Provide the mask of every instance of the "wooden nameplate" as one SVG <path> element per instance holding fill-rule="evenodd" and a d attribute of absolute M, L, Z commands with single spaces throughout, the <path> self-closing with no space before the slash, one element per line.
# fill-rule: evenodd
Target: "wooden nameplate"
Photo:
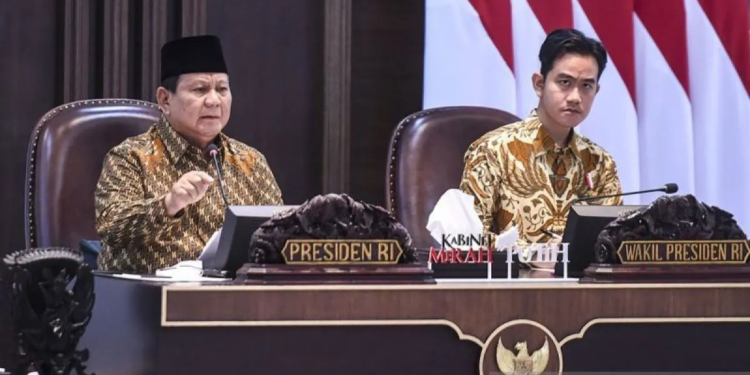
<path fill-rule="evenodd" d="M 695 283 L 718 282 L 750 282 L 750 266 L 746 265 L 693 265 L 683 266 L 655 265 L 626 265 L 592 264 L 584 272 L 584 276 L 579 282 L 584 283 Z"/>
<path fill-rule="evenodd" d="M 234 284 L 251 285 L 299 285 L 322 284 L 434 284 L 433 272 L 425 266 L 418 264 L 379 265 L 298 265 L 276 264 L 261 264 L 247 263 L 236 272 Z"/>
<path fill-rule="evenodd" d="M 326 239 L 322 240 L 302 239 L 289 239 L 281 251 L 284 263 L 266 264 L 246 263 L 236 272 L 234 280 L 235 284 L 285 284 L 290 285 L 313 284 L 434 284 L 433 271 L 424 265 L 399 262 L 404 253 L 398 241 L 391 239 Z"/>
<path fill-rule="evenodd" d="M 746 240 L 688 240 L 684 241 L 624 241 L 617 250 L 616 255 L 621 264 L 592 264 L 584 272 L 584 276 L 579 282 L 586 283 L 614 282 L 631 283 L 660 283 L 677 282 L 682 283 L 701 282 L 750 282 L 750 266 L 747 262 L 750 258 L 750 246 Z"/>

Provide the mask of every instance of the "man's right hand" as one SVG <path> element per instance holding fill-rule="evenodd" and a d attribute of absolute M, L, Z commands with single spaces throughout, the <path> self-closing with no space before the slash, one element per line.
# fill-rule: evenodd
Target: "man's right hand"
<path fill-rule="evenodd" d="M 165 197 L 165 204 L 168 216 L 173 217 L 180 211 L 190 204 L 197 202 L 203 198 L 208 188 L 214 179 L 205 172 L 197 171 L 192 171 L 183 175 L 172 187 L 170 191 Z"/>

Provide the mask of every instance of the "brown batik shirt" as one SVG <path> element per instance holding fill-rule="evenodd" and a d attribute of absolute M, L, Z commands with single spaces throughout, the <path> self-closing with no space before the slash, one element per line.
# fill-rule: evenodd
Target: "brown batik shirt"
<path fill-rule="evenodd" d="M 173 265 L 181 261 L 197 259 L 209 238 L 223 225 L 225 205 L 219 188 L 219 181 L 211 160 L 205 157 L 199 148 L 188 144 L 163 118 L 143 134 L 128 139 L 107 153 L 95 195 L 97 229 L 102 241 L 103 249 L 98 262 L 100 269 L 136 273 L 152 273 L 157 269 Z M 283 205 L 280 189 L 263 155 L 247 145 L 221 134 L 217 140 L 219 159 L 228 200 L 230 205 Z M 215 179 L 201 200 L 188 206 L 174 218 L 168 216 L 164 202 L 164 198 L 178 178 L 191 171 L 203 171 Z"/>
<path fill-rule="evenodd" d="M 606 195 L 622 193 L 615 162 L 605 150 L 588 139 L 573 132 L 567 147 L 563 149 L 558 147 L 533 111 L 525 120 L 503 126 L 486 134 L 471 144 L 465 155 L 465 166 L 460 189 L 474 197 L 475 208 L 482 222 L 486 234 L 498 234 L 517 225 L 520 243 L 547 243 L 552 238 L 540 230 L 544 229 L 562 235 L 571 203 L 579 197 Z M 596 199 L 589 204 L 622 205 L 622 197 Z"/>

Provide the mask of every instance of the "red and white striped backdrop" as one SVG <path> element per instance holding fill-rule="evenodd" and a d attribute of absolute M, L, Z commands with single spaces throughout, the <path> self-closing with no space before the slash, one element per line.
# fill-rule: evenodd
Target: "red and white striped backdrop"
<path fill-rule="evenodd" d="M 591 114 L 577 130 L 609 151 L 616 159 L 625 191 L 658 187 L 668 182 L 678 182 L 681 193 L 690 193 L 707 203 L 717 205 L 735 214 L 743 227 L 750 234 L 750 60 L 750 24 L 748 0 L 426 0 L 426 22 L 424 108 L 457 105 L 479 105 L 500 108 L 524 118 L 539 101 L 532 89 L 531 74 L 539 69 L 538 51 L 547 33 L 556 28 L 573 27 L 601 41 L 609 52 L 609 62 L 601 80 L 601 90 L 595 100 Z M 627 197 L 626 203 L 650 203 L 657 195 Z"/>

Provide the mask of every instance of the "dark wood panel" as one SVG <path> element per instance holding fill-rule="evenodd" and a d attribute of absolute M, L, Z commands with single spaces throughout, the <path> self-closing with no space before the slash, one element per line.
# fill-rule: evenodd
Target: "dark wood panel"
<path fill-rule="evenodd" d="M 262 374 L 285 375 L 315 374 L 360 375 L 479 375 L 478 364 L 481 348 L 469 341 L 460 341 L 449 327 L 431 326 L 327 326 L 298 326 L 294 327 L 218 327 L 175 329 L 165 330 L 159 338 L 160 349 L 157 361 L 158 374 L 170 375 L 221 374 Z M 109 375 L 120 375 L 111 366 L 102 368 Z M 206 361 L 207 353 L 223 359 L 215 362 Z M 99 374 L 105 372 L 91 366 Z M 111 347 L 105 343 L 105 348 L 112 352 Z M 497 372 L 483 375 L 502 375 Z M 237 370 L 253 368 L 244 372 Z"/>
<path fill-rule="evenodd" d="M 24 200 L 26 157 L 27 148 L 32 129 L 39 118 L 56 103 L 56 93 L 63 93 L 56 90 L 56 45 L 56 24 L 57 16 L 55 3 L 47 0 L 27 0 L 23 1 L 0 1 L 0 34 L 5 36 L 0 40 L 1 59 L 0 57 L 0 71 L 4 74 L 3 83 L 4 90 L 0 91 L 0 111 L 3 115 L 1 129 L 0 147 L 6 155 L 0 164 L 0 181 L 4 182 L 0 194 L 0 206 L 2 210 L 0 217 L 0 232 L 4 236 L 0 245 L 0 256 L 24 248 Z M 3 281 L 0 296 L 0 368 L 8 363 L 10 343 L 9 308 L 7 300 L 7 284 Z M 72 2 L 58 2 L 62 9 Z M 80 90 L 70 94 L 81 95 L 84 86 L 79 86 Z M 3 265 L 1 275 L 5 281 L 5 269 Z M 74 73 L 82 70 L 70 70 Z"/>
<path fill-rule="evenodd" d="M 91 371 L 109 374 L 178 374 L 235 373 L 251 364 L 254 372 L 280 374 L 316 373 L 325 374 L 500 374 L 496 357 L 501 345 L 515 354 L 522 350 L 515 344 L 526 343 L 527 355 L 532 355 L 547 341 L 549 349 L 546 374 L 581 371 L 638 372 L 713 371 L 744 371 L 750 363 L 745 346 L 737 344 L 750 334 L 750 284 L 653 284 L 607 285 L 603 284 L 473 283 L 433 285 L 371 286 L 335 285 L 259 287 L 167 286 L 166 315 L 169 321 L 158 327 L 162 293 L 158 284 L 97 277 L 97 306 L 82 345 L 92 349 Z M 114 323 L 125 320 L 128 330 Z M 218 355 L 222 361 L 205 361 Z"/>
<path fill-rule="evenodd" d="M 65 0 L 56 4 L 60 6 L 57 27 L 55 23 L 45 25 L 61 38 L 61 45 L 55 47 L 62 49 L 62 70 L 59 74 L 63 85 L 57 89 L 62 91 L 61 103 L 91 98 L 95 95 L 96 87 L 94 79 L 94 73 L 97 67 L 94 60 L 96 53 L 95 48 L 98 44 L 94 22 L 96 5 L 89 0 Z M 9 3 L 8 7 L 17 12 L 23 12 L 18 3 Z M 46 7 L 51 8 L 48 1 Z M 35 29 L 35 33 L 39 33 L 38 29 Z"/>
<path fill-rule="evenodd" d="M 99 5 L 103 11 L 103 45 L 102 72 L 103 90 L 102 97 L 109 98 L 128 98 L 133 91 L 131 81 L 133 64 L 130 64 L 130 48 L 132 29 L 130 20 L 133 13 L 132 0 L 105 0 Z"/>
<path fill-rule="evenodd" d="M 186 36 L 201 35 L 206 33 L 207 13 L 207 5 L 206 0 L 182 0 L 178 2 L 181 12 L 181 35 Z M 214 2 L 212 7 L 227 7 L 226 2 Z"/>
<path fill-rule="evenodd" d="M 168 26 L 168 0 L 150 0 L 148 1 L 139 2 L 135 5 L 140 5 L 140 18 L 142 26 L 135 35 L 139 35 L 140 48 L 136 50 L 140 52 L 140 64 L 136 64 L 136 70 L 140 78 L 138 85 L 138 95 L 140 99 L 155 102 L 156 100 L 155 93 L 157 88 L 160 83 L 160 50 L 162 45 L 167 42 Z"/>
<path fill-rule="evenodd" d="M 265 374 L 444 374 L 477 374 L 476 363 L 481 349 L 472 341 L 459 341 L 451 327 L 421 326 L 405 327 L 401 326 L 287 327 L 190 327 L 186 328 L 160 327 L 161 287 L 131 280 L 118 280 L 107 277 L 96 277 L 97 300 L 92 320 L 81 341 L 80 348 L 88 348 L 91 354 L 87 370 L 97 374 L 118 375 L 147 374 L 247 374 L 247 367 L 252 367 L 252 373 Z M 209 360 L 220 356 L 220 361 Z"/>
<path fill-rule="evenodd" d="M 350 184 L 350 129 L 351 123 L 350 104 L 351 82 L 350 60 L 351 56 L 351 10 L 352 0 L 325 0 L 325 8 L 324 55 L 325 65 L 323 74 L 325 79 L 324 127 L 323 162 L 323 190 L 327 193 L 348 193 Z"/>
<path fill-rule="evenodd" d="M 730 352 L 734 351 L 730 343 L 744 342 L 750 333 L 750 322 L 734 322 L 673 323 L 627 324 L 599 324 L 591 326 L 581 339 L 570 341 L 563 346 L 562 351 L 565 362 L 565 370 L 596 373 L 612 372 L 614 365 L 619 373 L 669 372 L 673 373 L 682 372 L 728 372 L 739 371 L 746 372 L 750 367 L 750 356 L 742 354 L 730 356 Z M 743 345 L 736 348 L 739 351 L 745 350 Z M 540 347 L 529 345 L 529 349 Z"/>
<path fill-rule="evenodd" d="M 298 204 L 321 192 L 322 152 L 322 131 L 323 7 L 321 1 L 313 0 L 278 1 L 256 0 L 222 0 L 219 6 L 208 6 L 207 32 L 218 35 L 222 41 L 230 75 L 233 98 L 232 117 L 226 129 L 227 134 L 257 149 L 265 155 L 275 175 L 287 204 Z"/>
<path fill-rule="evenodd" d="M 167 289 L 166 323 L 195 322 L 213 322 L 214 326 L 226 322 L 246 321 L 250 322 L 273 321 L 387 320 L 430 321 L 441 324 L 438 320 L 446 320 L 456 325 L 464 333 L 484 342 L 502 323 L 521 318 L 531 320 L 549 329 L 558 340 L 580 332 L 586 324 L 597 318 L 709 318 L 750 316 L 750 284 L 661 285 L 549 284 L 518 283 L 510 284 L 453 283 L 423 286 L 334 286 L 286 287 L 275 289 L 249 287 L 241 289 L 212 290 L 208 289 Z M 559 313 L 561 306 L 566 306 L 564 315 Z"/>
<path fill-rule="evenodd" d="M 353 0 L 352 22 L 351 91 L 351 193 L 353 197 L 385 206 L 385 183 L 387 151 L 391 135 L 400 120 L 422 108 L 422 92 L 424 33 L 424 1 L 412 0 Z"/>

